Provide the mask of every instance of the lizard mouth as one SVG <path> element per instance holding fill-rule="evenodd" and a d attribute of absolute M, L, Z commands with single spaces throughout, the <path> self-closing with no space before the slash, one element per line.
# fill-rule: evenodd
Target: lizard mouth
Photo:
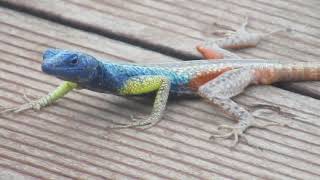
<path fill-rule="evenodd" d="M 83 68 L 60 68 L 54 67 L 44 64 L 42 66 L 42 71 L 48 74 L 53 75 L 63 75 L 64 73 L 69 74 L 71 72 L 80 72 L 84 70 Z"/>

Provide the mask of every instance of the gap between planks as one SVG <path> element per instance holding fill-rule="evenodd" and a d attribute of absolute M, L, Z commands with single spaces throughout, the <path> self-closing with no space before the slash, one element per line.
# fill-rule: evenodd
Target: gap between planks
<path fill-rule="evenodd" d="M 14 1 L 0 1 L 0 5 L 9 8 L 25 12 L 26 13 L 52 21 L 61 24 L 93 33 L 101 35 L 106 37 L 124 42 L 133 45 L 157 52 L 177 58 L 186 60 L 197 59 L 201 58 L 193 53 L 189 53 L 185 51 L 170 47 L 162 44 L 158 44 L 152 43 L 141 38 L 137 38 L 134 36 L 130 36 L 130 35 L 112 31 L 112 29 L 104 28 L 100 26 L 96 26 L 92 25 L 86 23 L 61 16 L 57 14 L 46 11 L 41 10 L 36 7 L 28 6 L 20 4 Z M 302 85 L 298 83 L 290 83 L 286 86 L 282 85 L 276 87 L 281 88 L 300 94 L 312 97 L 318 99 L 320 98 L 320 91 L 314 87 L 316 85 L 305 83 Z M 264 58 L 260 56 L 259 58 Z"/>

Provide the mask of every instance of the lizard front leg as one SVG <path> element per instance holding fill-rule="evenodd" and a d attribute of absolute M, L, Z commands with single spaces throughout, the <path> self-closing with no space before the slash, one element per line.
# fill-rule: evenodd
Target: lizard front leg
<path fill-rule="evenodd" d="M 234 141 L 232 146 L 236 145 L 238 141 L 239 136 L 243 135 L 246 129 L 250 127 L 255 127 L 264 128 L 268 126 L 275 125 L 281 125 L 278 123 L 273 123 L 261 124 L 255 121 L 253 116 L 245 109 L 230 99 L 230 98 L 235 96 L 241 93 L 248 85 L 257 81 L 256 73 L 254 69 L 246 68 L 241 68 L 232 70 L 226 72 L 214 79 L 199 87 L 198 94 L 202 97 L 208 100 L 212 103 L 216 105 L 223 110 L 226 114 L 230 115 L 235 118 L 238 122 L 235 126 L 221 125 L 218 128 L 218 130 L 225 129 L 230 131 L 226 133 L 221 133 L 211 136 L 218 138 L 228 138 L 232 136 L 234 137 Z"/>
<path fill-rule="evenodd" d="M 9 112 L 20 113 L 18 112 L 24 111 L 30 109 L 40 110 L 41 108 L 49 105 L 56 101 L 78 86 L 76 83 L 65 81 L 60 85 L 53 91 L 47 95 L 37 100 L 31 101 L 25 104 L 23 104 L 19 106 L 11 108 L 8 108 L 1 112 L 0 113 L 1 114 Z"/>
<path fill-rule="evenodd" d="M 110 128 L 123 128 L 136 127 L 140 127 L 144 129 L 149 128 L 153 126 L 158 123 L 161 119 L 165 110 L 166 104 L 168 99 L 170 88 L 170 81 L 167 77 L 161 76 L 152 76 L 146 75 L 144 76 L 139 76 L 133 77 L 126 81 L 124 85 L 120 90 L 120 94 L 125 95 L 138 95 L 152 92 L 157 91 L 152 111 L 150 116 L 144 119 L 136 121 L 131 123 L 120 125 L 115 125 Z"/>

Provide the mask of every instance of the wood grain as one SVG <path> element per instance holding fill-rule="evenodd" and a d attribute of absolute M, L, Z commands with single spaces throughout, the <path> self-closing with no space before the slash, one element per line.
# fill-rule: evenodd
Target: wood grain
<path fill-rule="evenodd" d="M 233 124 L 234 122 L 212 106 L 199 99 L 174 99 L 170 101 L 164 119 L 157 126 L 145 131 L 130 129 L 110 131 L 106 128 L 114 121 L 127 121 L 132 113 L 145 114 L 150 113 L 152 98 L 143 99 L 139 98 L 129 99 L 84 90 L 72 92 L 53 106 L 44 109 L 40 112 L 29 111 L 18 115 L 8 115 L 0 117 L 0 137 L 2 142 L 0 146 L 1 167 L 20 173 L 32 178 L 55 179 L 81 178 L 94 179 L 254 179 L 315 179 L 319 177 L 320 124 L 319 120 L 320 102 L 312 98 L 303 96 L 270 86 L 250 87 L 242 96 L 236 97 L 236 101 L 247 107 L 259 104 L 265 104 L 281 107 L 279 113 L 269 109 L 259 109 L 253 112 L 259 121 L 272 121 L 288 123 L 290 127 L 273 127 L 266 130 L 252 129 L 247 132 L 248 144 L 243 142 L 234 150 L 227 148 L 231 140 L 209 141 L 209 136 L 219 124 Z M 101 58 L 135 62 L 175 61 L 176 59 L 93 34 L 57 24 L 39 18 L 9 10 L 0 7 L 0 105 L 11 106 L 23 103 L 22 93 L 38 97 L 44 95 L 58 85 L 61 81 L 40 72 L 41 52 L 48 47 L 56 47 L 81 50 Z"/>

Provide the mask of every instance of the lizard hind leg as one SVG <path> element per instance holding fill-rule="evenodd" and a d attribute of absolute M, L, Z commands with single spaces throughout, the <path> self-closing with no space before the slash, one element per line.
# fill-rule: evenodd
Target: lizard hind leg
<path fill-rule="evenodd" d="M 212 49 L 204 47 L 203 45 L 200 45 L 196 46 L 197 51 L 201 54 L 204 59 L 213 60 L 219 59 L 223 59 L 224 58 L 223 54 L 216 51 Z"/>
<path fill-rule="evenodd" d="M 218 133 L 211 136 L 211 138 L 225 138 L 234 137 L 234 140 L 232 146 L 235 146 L 238 142 L 239 136 L 243 136 L 244 132 L 250 127 L 255 127 L 264 128 L 273 125 L 279 125 L 279 123 L 271 123 L 263 124 L 256 122 L 253 116 L 245 109 L 229 98 L 231 98 L 239 94 L 250 84 L 256 80 L 255 74 L 253 69 L 247 68 L 242 68 L 231 70 L 226 72 L 214 79 L 199 87 L 198 92 L 199 95 L 217 106 L 225 112 L 226 114 L 232 116 L 239 122 L 233 126 L 227 125 L 222 125 L 218 126 Z M 226 132 L 221 130 L 228 130 Z"/>
<path fill-rule="evenodd" d="M 247 24 L 248 26 L 248 21 L 249 17 L 247 16 L 246 15 L 245 20 L 238 29 L 235 29 L 231 27 L 222 25 L 217 25 L 219 26 L 225 29 L 225 30 L 220 29 L 216 30 L 215 30 L 211 33 L 214 35 L 228 37 L 226 36 L 231 36 L 236 34 L 240 32 L 247 32 L 246 30 Z"/>
<path fill-rule="evenodd" d="M 255 47 L 264 39 L 268 38 L 269 36 L 279 32 L 290 32 L 291 30 L 290 28 L 286 28 L 280 29 L 266 33 L 256 33 L 247 31 L 246 26 L 247 28 L 248 22 L 248 16 L 246 16 L 245 21 L 237 30 L 229 31 L 231 30 L 218 30 L 213 32 L 213 34 L 226 36 L 228 37 L 221 38 L 216 40 L 215 42 L 219 47 L 227 49 L 241 49 L 251 47 Z"/>

